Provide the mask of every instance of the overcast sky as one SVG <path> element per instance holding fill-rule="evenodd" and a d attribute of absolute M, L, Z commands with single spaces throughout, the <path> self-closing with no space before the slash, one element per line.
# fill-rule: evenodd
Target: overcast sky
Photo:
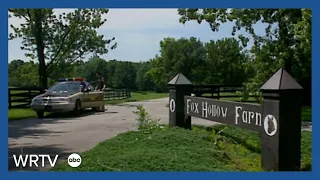
<path fill-rule="evenodd" d="M 177 13 L 177 9 L 110 9 L 109 13 L 106 15 L 107 21 L 98 31 L 106 37 L 115 37 L 118 44 L 118 47 L 114 50 L 108 51 L 110 52 L 102 57 L 107 60 L 114 59 L 125 61 L 145 61 L 150 59 L 159 53 L 159 42 L 166 37 L 173 37 L 177 38 L 186 37 L 196 37 L 205 42 L 214 39 L 220 39 L 226 37 L 231 37 L 232 25 L 231 23 L 224 24 L 220 29 L 219 32 L 213 33 L 207 23 L 199 24 L 195 22 L 189 22 L 184 25 L 179 22 L 179 17 Z M 24 55 L 25 51 L 20 50 L 21 43 L 21 39 L 17 39 L 9 41 L 9 61 L 16 59 L 26 60 Z M 11 32 L 10 24 L 16 25 L 21 23 L 22 21 L 16 18 L 9 18 L 8 31 Z M 258 24 L 255 29 L 259 34 L 264 32 L 264 25 Z M 71 9 L 55 9 L 55 13 L 67 12 Z"/>

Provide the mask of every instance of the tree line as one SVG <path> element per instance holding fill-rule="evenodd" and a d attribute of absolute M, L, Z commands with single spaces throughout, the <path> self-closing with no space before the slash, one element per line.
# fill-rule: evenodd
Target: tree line
<path fill-rule="evenodd" d="M 102 71 L 110 87 L 126 87 L 139 90 L 155 90 L 161 92 L 166 90 L 167 83 L 177 72 L 182 73 L 196 84 L 243 84 L 246 88 L 242 95 L 259 94 L 258 88 L 280 67 L 285 68 L 305 89 L 305 97 L 311 101 L 311 22 L 312 16 L 311 9 L 179 9 L 177 13 L 180 17 L 180 23 L 186 23 L 190 21 L 207 22 L 213 32 L 218 32 L 221 24 L 228 22 L 234 22 L 232 32 L 233 38 L 226 38 L 214 41 L 202 42 L 195 37 L 178 39 L 167 37 L 160 42 L 160 53 L 149 61 L 136 63 L 113 60 L 104 60 L 99 56 L 118 46 L 114 43 L 115 38 L 107 39 L 97 33 L 96 29 L 107 21 L 101 17 L 109 11 L 105 9 L 78 9 L 73 12 L 62 14 L 58 16 L 54 15 L 53 9 L 9 9 L 10 13 L 14 16 L 25 19 L 26 23 L 20 27 L 12 26 L 14 33 L 10 34 L 10 40 L 21 36 L 24 41 L 22 49 L 30 51 L 25 55 L 36 62 L 23 63 L 19 60 L 9 63 L 9 82 L 11 86 L 24 85 L 38 85 L 44 88 L 60 77 L 83 76 L 89 81 L 95 79 L 95 71 Z M 255 32 L 254 25 L 262 21 L 266 26 L 264 35 L 260 35 Z M 84 61 L 84 56 L 91 53 L 95 54 L 88 61 Z M 242 29 L 247 31 L 249 35 L 235 34 Z M 253 40 L 253 46 L 248 48 L 249 39 Z"/>
<path fill-rule="evenodd" d="M 72 62 L 62 61 L 54 67 L 49 76 L 49 84 L 53 83 L 62 77 L 84 77 L 88 82 L 96 80 L 96 72 L 101 72 L 107 82 L 108 86 L 116 88 L 126 87 L 135 90 L 154 90 L 160 92 L 166 91 L 168 81 L 179 72 L 184 74 L 192 81 L 197 84 L 241 84 L 247 80 L 254 72 L 251 67 L 250 58 L 246 53 L 241 51 L 238 41 L 233 38 L 226 38 L 221 40 L 204 43 L 194 37 L 188 38 L 183 38 L 178 39 L 170 38 L 166 38 L 160 42 L 160 54 L 154 58 L 144 62 L 130 62 L 115 60 L 106 60 L 96 55 L 91 57 L 88 61 L 80 61 Z M 39 68 L 39 64 L 32 61 L 26 62 L 19 60 L 14 60 L 9 63 L 9 85 L 21 87 L 39 86 L 37 69 Z"/>

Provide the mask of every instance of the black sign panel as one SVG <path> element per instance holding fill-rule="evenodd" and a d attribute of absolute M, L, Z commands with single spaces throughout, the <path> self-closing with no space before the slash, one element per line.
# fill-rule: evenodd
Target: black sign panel
<path fill-rule="evenodd" d="M 252 104 L 218 100 L 198 97 L 185 96 L 184 100 L 185 106 L 185 114 L 191 116 L 209 120 L 221 123 L 240 127 L 260 132 L 265 131 L 264 119 L 269 117 L 262 117 L 262 109 L 261 105 Z M 272 126 L 267 125 L 270 130 L 270 126 L 276 131 L 277 126 L 277 122 L 273 123 L 273 121 L 271 121 Z"/>

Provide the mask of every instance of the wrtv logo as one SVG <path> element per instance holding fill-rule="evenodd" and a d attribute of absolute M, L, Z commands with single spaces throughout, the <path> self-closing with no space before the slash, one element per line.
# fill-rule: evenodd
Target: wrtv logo
<path fill-rule="evenodd" d="M 59 155 L 56 155 L 52 158 L 50 155 L 46 154 L 29 154 L 25 155 L 13 155 L 14 162 L 16 167 L 24 167 L 22 168 L 31 167 L 29 168 L 38 167 L 46 167 L 47 163 L 48 164 L 52 167 L 54 167 L 57 162 Z"/>

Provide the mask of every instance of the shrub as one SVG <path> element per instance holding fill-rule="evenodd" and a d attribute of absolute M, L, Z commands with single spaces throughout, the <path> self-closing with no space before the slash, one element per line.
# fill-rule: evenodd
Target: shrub
<path fill-rule="evenodd" d="M 155 131 L 161 130 L 162 129 L 166 129 L 165 127 L 160 125 L 159 123 L 160 119 L 155 120 L 151 118 L 149 114 L 146 110 L 142 105 L 139 105 L 137 108 L 137 110 L 133 112 L 137 115 L 136 121 L 137 119 L 138 123 L 138 130 L 143 132 L 146 133 L 151 133 Z"/>

